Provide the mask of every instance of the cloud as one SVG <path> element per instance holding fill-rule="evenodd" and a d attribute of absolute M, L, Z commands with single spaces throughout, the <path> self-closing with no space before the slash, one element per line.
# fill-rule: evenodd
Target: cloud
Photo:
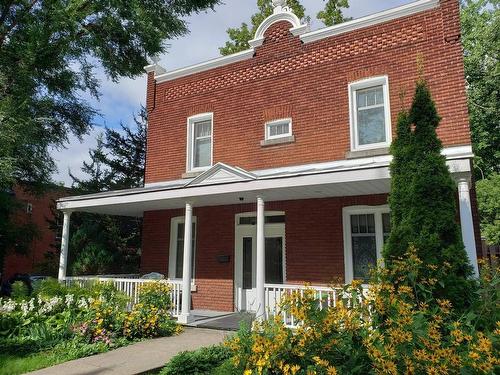
<path fill-rule="evenodd" d="M 84 161 L 90 161 L 89 149 L 97 147 L 97 138 L 99 134 L 103 133 L 103 129 L 99 127 L 96 127 L 83 137 L 81 143 L 76 136 L 70 136 L 68 148 L 58 150 L 54 149 L 52 152 L 58 171 L 51 176 L 55 182 L 61 182 L 66 186 L 71 186 L 72 180 L 69 175 L 69 169 L 77 178 L 86 177 L 81 170 Z"/>

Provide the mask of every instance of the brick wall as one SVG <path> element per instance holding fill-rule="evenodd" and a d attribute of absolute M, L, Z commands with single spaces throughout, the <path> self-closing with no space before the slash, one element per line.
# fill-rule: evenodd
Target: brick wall
<path fill-rule="evenodd" d="M 470 139 L 463 73 L 462 51 L 459 38 L 458 0 L 442 0 L 439 8 L 307 44 L 303 44 L 288 32 L 288 22 L 279 22 L 268 28 L 263 46 L 257 48 L 254 58 L 158 84 L 154 95 L 152 82 L 148 79 L 148 96 L 149 120 L 146 182 L 150 183 L 180 178 L 186 167 L 186 120 L 188 116 L 204 112 L 214 112 L 214 163 L 220 161 L 250 170 L 273 167 L 343 159 L 350 148 L 348 105 L 348 82 L 385 73 L 389 78 L 390 100 L 393 132 L 400 107 L 409 107 L 417 75 L 416 61 L 419 54 L 425 58 L 425 72 L 442 120 L 438 133 L 446 146 L 470 144 Z M 260 142 L 264 137 L 264 122 L 286 116 L 293 117 L 293 131 L 296 141 L 290 144 L 261 147 Z"/>
<path fill-rule="evenodd" d="M 310 282 L 316 284 L 326 284 L 344 278 L 342 210 L 343 206 L 360 205 L 378 205 L 387 203 L 387 195 L 374 195 L 370 196 L 346 197 L 276 202 L 266 202 L 266 211 L 285 211 L 286 229 L 286 278 L 288 283 L 297 283 Z M 197 219 L 195 270 L 196 292 L 192 293 L 193 308 L 227 311 L 233 311 L 235 220 L 235 214 L 257 210 L 255 204 L 206 207 L 195 207 L 193 212 Z M 144 218 L 143 251 L 141 261 L 141 272 L 157 271 L 167 275 L 170 240 L 170 218 L 183 215 L 181 210 L 146 212 Z M 230 263 L 218 263 L 217 255 L 230 255 Z"/>
<path fill-rule="evenodd" d="M 39 235 L 32 241 L 26 253 L 22 254 L 16 253 L 13 249 L 9 249 L 4 260 L 2 279 L 6 280 L 16 273 L 27 273 L 31 274 L 36 273 L 38 265 L 46 261 L 45 255 L 49 252 L 57 252 L 55 245 L 57 241 L 56 234 L 49 226 L 48 220 L 54 220 L 53 214 L 51 207 L 56 199 L 67 195 L 66 190 L 58 188 L 49 191 L 41 196 L 37 196 L 25 191 L 19 187 L 14 187 L 16 198 L 22 205 L 13 219 L 20 223 L 33 223 L 36 227 Z M 26 213 L 26 206 L 30 202 L 32 206 L 32 213 Z"/>

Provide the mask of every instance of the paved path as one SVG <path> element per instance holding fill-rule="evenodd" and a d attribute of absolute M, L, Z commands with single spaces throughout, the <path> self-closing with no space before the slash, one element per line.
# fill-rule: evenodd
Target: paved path
<path fill-rule="evenodd" d="M 106 375 L 111 374 L 118 375 L 131 375 L 138 374 L 161 367 L 171 358 L 176 354 L 182 351 L 195 349 L 220 343 L 229 333 L 226 331 L 198 328 L 194 328 L 186 327 L 184 332 L 177 336 L 168 337 L 150 340 L 120 348 L 104 353 L 63 363 L 59 365 L 29 373 L 35 375 Z"/>

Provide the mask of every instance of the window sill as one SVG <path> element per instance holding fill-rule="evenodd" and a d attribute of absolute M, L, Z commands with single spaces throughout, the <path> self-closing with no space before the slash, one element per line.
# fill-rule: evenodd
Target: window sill
<path fill-rule="evenodd" d="M 345 155 L 346 159 L 350 159 L 368 157 L 375 156 L 388 155 L 390 152 L 388 147 L 383 147 L 381 148 L 371 149 L 355 151 L 347 151 Z"/>
<path fill-rule="evenodd" d="M 260 145 L 262 146 L 260 147 L 265 147 L 277 145 L 286 144 L 295 142 L 295 136 L 291 135 L 293 136 L 290 136 L 278 138 L 266 140 L 261 140 Z"/>

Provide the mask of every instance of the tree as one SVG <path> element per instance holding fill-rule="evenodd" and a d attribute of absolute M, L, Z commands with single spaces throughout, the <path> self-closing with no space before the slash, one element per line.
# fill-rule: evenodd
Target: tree
<path fill-rule="evenodd" d="M 342 23 L 346 21 L 351 20 L 352 18 L 344 16 L 342 8 L 346 9 L 349 8 L 348 0 L 327 0 L 324 10 L 317 13 L 317 18 L 323 22 L 326 27 L 331 26 Z"/>
<path fill-rule="evenodd" d="M 226 42 L 224 46 L 219 48 L 221 55 L 228 55 L 251 48 L 248 42 L 254 38 L 256 30 L 263 20 L 273 13 L 273 9 L 272 0 L 257 0 L 258 12 L 251 17 L 251 23 L 250 27 L 247 23 L 242 23 L 239 28 L 228 28 L 227 33 L 230 40 Z M 349 8 L 348 0 L 328 0 L 324 9 L 317 14 L 317 18 L 323 22 L 327 26 L 337 24 L 351 19 L 343 16 L 342 8 Z M 287 0 L 287 4 L 298 18 L 303 20 L 308 23 L 311 19 L 305 16 L 305 9 L 301 4 L 299 0 Z"/>
<path fill-rule="evenodd" d="M 84 93 L 99 97 L 99 85 L 95 75 L 96 68 L 102 68 L 110 79 L 116 80 L 121 77 L 134 77 L 142 73 L 148 56 L 164 52 L 167 47 L 165 40 L 187 33 L 187 28 L 184 19 L 186 15 L 213 7 L 220 0 L 140 0 L 118 1 L 62 0 L 5 0 L 0 3 L 0 192 L 10 191 L 16 183 L 35 192 L 42 191 L 49 182 L 55 166 L 49 150 L 54 147 L 59 148 L 64 146 L 70 134 L 80 137 L 88 131 L 97 112 L 83 99 Z M 15 212 L 14 196 L 6 194 L 0 201 L 0 212 L 6 214 L 0 220 L 11 220 Z M 2 223 L 0 237 L 6 239 L 7 224 Z M 0 244 L 0 255 L 7 250 L 1 247 L 13 242 L 2 240 Z M 10 234 L 15 232 L 12 222 Z"/>
<path fill-rule="evenodd" d="M 391 233 L 384 249 L 384 256 L 387 267 L 391 267 L 396 259 L 403 257 L 411 246 L 416 248 L 418 257 L 423 261 L 422 279 L 433 279 L 447 267 L 447 271 L 437 282 L 434 298 L 447 298 L 460 311 L 471 302 L 474 282 L 471 278 L 472 272 L 461 238 L 461 233 L 456 218 L 456 186 L 447 167 L 445 158 L 441 153 L 442 145 L 435 132 L 440 120 L 426 82 L 421 77 L 417 83 L 412 105 L 408 113 L 401 112 L 398 119 L 397 136 L 390 148 L 394 158 L 391 164 L 391 192 L 389 198 L 391 210 Z"/>
<path fill-rule="evenodd" d="M 77 212 L 72 215 L 71 226 L 72 235 L 70 241 L 70 268 L 73 274 L 95 274 L 125 272 L 138 272 L 140 254 L 142 220 L 138 218 L 82 213 Z M 143 107 L 134 119 L 135 128 L 130 128 L 121 123 L 121 132 L 113 129 L 106 129 L 104 135 L 99 137 L 96 148 L 89 151 L 90 162 L 83 162 L 82 169 L 86 176 L 80 179 L 71 174 L 74 187 L 80 195 L 108 190 L 131 188 L 143 186 L 146 149 L 147 121 L 146 111 Z"/>
<path fill-rule="evenodd" d="M 490 175 L 488 179 L 481 180 L 476 183 L 477 196 L 478 200 L 478 206 L 481 224 L 481 233 L 489 244 L 496 245 L 500 245 L 500 173 L 495 173 Z"/>
<path fill-rule="evenodd" d="M 250 27 L 247 23 L 242 23 L 239 28 L 228 28 L 227 33 L 230 40 L 225 43 L 224 47 L 220 47 L 219 50 L 222 55 L 228 55 L 245 50 L 250 48 L 249 41 L 253 38 L 258 27 L 262 22 L 262 21 L 273 13 L 273 9 L 272 0 L 257 0 L 258 12 L 251 17 L 251 23 Z M 288 0 L 287 4 L 299 19 L 305 18 L 305 8 L 301 5 L 299 0 Z"/>
<path fill-rule="evenodd" d="M 461 18 L 462 34 L 462 42 L 464 49 L 464 62 L 467 85 L 468 103 L 473 149 L 475 156 L 474 162 L 477 167 L 476 176 L 483 178 L 491 174 L 500 172 L 500 56 L 500 2 L 496 0 L 462 0 Z"/>

